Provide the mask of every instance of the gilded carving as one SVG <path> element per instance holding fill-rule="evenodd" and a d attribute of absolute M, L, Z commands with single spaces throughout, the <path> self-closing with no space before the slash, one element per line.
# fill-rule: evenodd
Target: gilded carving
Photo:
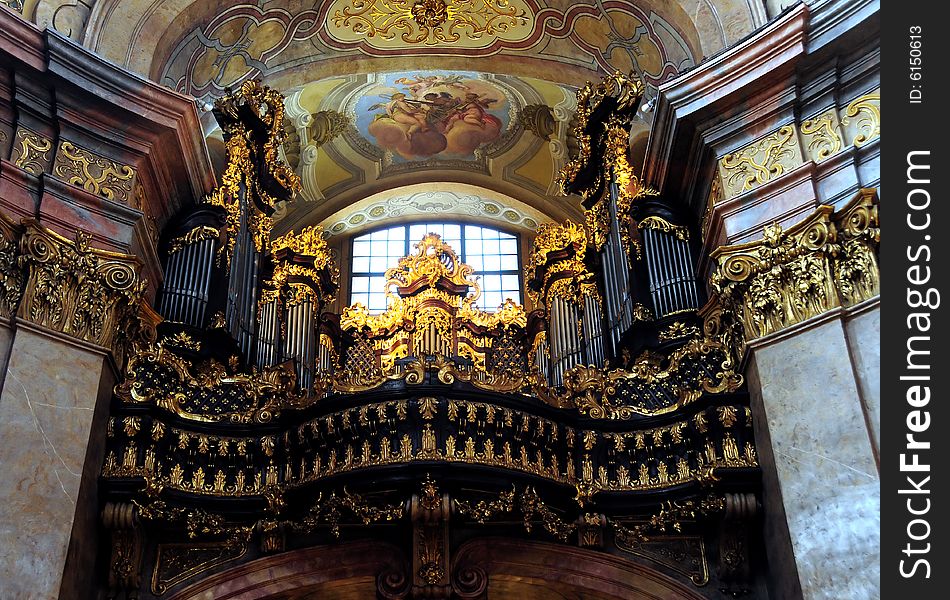
<path fill-rule="evenodd" d="M 757 187 L 780 176 L 803 162 L 801 151 L 796 135 L 796 125 L 792 123 L 780 128 L 769 135 L 737 151 L 727 154 L 720 159 L 718 164 L 723 183 L 724 193 L 728 199 Z"/>
<path fill-rule="evenodd" d="M 590 116 L 606 97 L 615 98 L 617 110 L 629 110 L 639 102 L 645 89 L 642 80 L 632 74 L 627 75 L 619 71 L 615 71 L 596 85 L 589 82 L 576 93 L 577 108 L 571 132 L 577 144 L 576 153 L 572 152 L 571 159 L 558 171 L 557 181 L 563 195 L 570 193 L 569 187 L 574 183 L 579 173 L 588 166 L 591 154 L 591 138 L 586 132 Z M 591 199 L 591 195 L 601 185 L 594 185 L 578 191 L 585 200 Z M 628 141 L 624 140 L 621 146 L 625 149 Z M 606 169 L 605 173 L 610 173 L 612 169 Z"/>
<path fill-rule="evenodd" d="M 179 252 L 186 247 L 208 239 L 217 239 L 220 234 L 219 230 L 213 227 L 207 226 L 199 226 L 190 230 L 184 234 L 170 240 L 168 250 L 169 255 Z"/>
<path fill-rule="evenodd" d="M 877 250 L 880 240 L 879 216 L 875 193 L 871 190 L 862 190 L 855 199 L 835 215 L 840 245 L 840 250 L 834 262 L 835 283 L 845 306 L 856 304 L 880 294 L 879 266 L 877 260 Z"/>
<path fill-rule="evenodd" d="M 825 112 L 810 119 L 806 119 L 802 122 L 799 130 L 802 136 L 804 145 L 810 157 L 814 162 L 819 163 L 835 154 L 841 150 L 842 145 L 836 111 L 832 108 Z"/>
<path fill-rule="evenodd" d="M 617 121 L 610 121 L 607 126 L 607 146 L 604 158 L 605 163 L 602 172 L 611 178 L 617 189 L 616 208 L 621 241 L 631 265 L 636 258 L 637 246 L 631 238 L 630 233 L 633 216 L 631 212 L 633 203 L 640 198 L 658 196 L 658 192 L 642 185 L 639 179 L 633 174 L 633 169 L 628 160 L 629 146 L 629 131 Z M 601 247 L 610 228 L 610 223 L 598 222 L 598 226 L 602 240 Z M 638 223 L 638 227 L 647 226 L 657 217 L 649 217 Z M 686 228 L 675 227 L 677 237 L 684 235 Z"/>
<path fill-rule="evenodd" d="M 500 515 L 517 511 L 521 513 L 525 532 L 531 533 L 536 521 L 540 521 L 545 531 L 565 543 L 578 527 L 575 523 L 564 520 L 542 500 L 534 487 L 527 487 L 519 494 L 514 486 L 511 491 L 503 491 L 495 499 L 474 501 L 455 499 L 454 503 L 458 512 L 480 524 L 485 524 Z"/>
<path fill-rule="evenodd" d="M 108 581 L 109 592 L 114 598 L 120 589 L 129 593 L 134 593 L 139 588 L 141 563 L 143 551 L 143 535 L 138 523 L 135 507 L 131 504 L 108 502 L 102 512 L 103 525 L 111 532 L 111 555 L 109 564 Z"/>
<path fill-rule="evenodd" d="M 23 274 L 19 262 L 19 239 L 21 235 L 21 229 L 16 225 L 4 214 L 0 211 L 0 315 L 7 317 L 12 316 L 16 310 L 22 293 L 23 281 Z"/>
<path fill-rule="evenodd" d="M 856 147 L 860 147 L 879 137 L 880 133 L 881 114 L 880 109 L 880 91 L 878 90 L 858 97 L 848 104 L 845 110 L 845 116 L 841 119 L 844 125 L 853 127 L 853 137 L 851 143 Z"/>
<path fill-rule="evenodd" d="M 321 226 L 308 226 L 303 228 L 298 232 L 291 231 L 282 236 L 273 239 L 270 243 L 271 253 L 275 254 L 287 248 L 297 254 L 313 258 L 312 264 L 315 270 L 327 269 L 335 270 L 331 253 Z M 338 270 L 333 278 L 338 280 Z"/>
<path fill-rule="evenodd" d="M 113 350 L 119 364 L 123 364 L 125 345 L 136 333 L 142 296 L 146 283 L 138 277 L 142 262 L 133 256 L 90 248 L 88 235 L 79 231 L 73 241 L 42 227 L 34 221 L 26 220 L 24 233 L 20 241 L 20 265 L 25 268 L 26 281 L 18 315 L 39 325 Z"/>
<path fill-rule="evenodd" d="M 52 163 L 51 151 L 53 147 L 53 142 L 36 132 L 21 126 L 17 129 L 14 139 L 11 160 L 15 165 L 34 175 L 38 175 L 49 170 Z"/>
<path fill-rule="evenodd" d="M 688 325 L 678 321 L 671 324 L 657 334 L 660 341 L 671 341 L 677 339 L 693 336 L 699 333 L 698 328 L 692 325 Z"/>
<path fill-rule="evenodd" d="M 504 39 L 522 39 L 530 33 L 529 14 L 519 0 L 343 0 L 327 21 L 337 29 L 331 29 L 332 34 L 346 42 L 351 38 L 364 38 L 374 46 L 389 47 L 398 42 L 413 45 L 479 45 L 496 37 Z"/>
<path fill-rule="evenodd" d="M 703 538 L 697 535 L 669 535 L 655 536 L 645 541 L 629 540 L 615 535 L 615 542 L 618 548 L 624 551 L 660 564 L 691 579 L 696 586 L 705 586 L 709 580 L 709 570 Z"/>
<path fill-rule="evenodd" d="M 223 249 L 229 263 L 241 222 L 241 198 L 253 199 L 254 209 L 248 209 L 248 224 L 257 250 L 262 253 L 270 239 L 273 223 L 270 214 L 277 209 L 278 200 L 261 183 L 255 162 L 262 164 L 270 178 L 291 197 L 301 188 L 300 177 L 278 157 L 285 133 L 283 128 L 284 110 L 283 96 L 257 81 L 245 81 L 239 91 L 219 98 L 215 103 L 215 110 L 232 121 L 224 123 L 227 164 L 220 183 L 205 200 L 205 203 L 225 208 L 228 243 Z M 255 136 L 238 117 L 242 107 L 250 107 L 265 128 L 264 137 L 255 144 Z"/>
<path fill-rule="evenodd" d="M 522 307 L 508 300 L 492 314 L 484 312 L 475 307 L 480 291 L 471 267 L 461 262 L 454 250 L 437 235 L 430 234 L 417 244 L 415 254 L 400 259 L 398 265 L 386 271 L 387 310 L 380 314 L 370 314 L 367 308 L 358 303 L 343 310 L 340 326 L 355 339 L 348 351 L 344 366 L 332 383 L 338 391 L 355 392 L 373 388 L 388 380 L 403 379 L 410 384 L 419 384 L 430 367 L 445 381 L 460 379 L 496 390 L 515 389 L 507 384 L 513 375 L 509 369 L 487 372 L 487 361 L 501 361 L 505 331 L 511 328 L 524 328 L 527 318 Z M 456 369 L 454 363 L 444 358 L 451 355 L 462 356 L 472 361 L 476 375 L 465 369 Z M 397 369 L 395 361 L 414 355 L 418 360 Z M 421 359 L 426 356 L 434 357 L 429 363 Z"/>
<path fill-rule="evenodd" d="M 741 407 L 730 406 L 705 409 L 690 418 L 645 431 L 604 436 L 590 430 L 578 430 L 520 411 L 499 408 L 487 403 L 452 400 L 448 411 L 433 409 L 433 419 L 424 424 L 421 443 L 415 444 L 409 434 L 389 434 L 412 426 L 407 414 L 400 415 L 399 400 L 366 406 L 367 425 L 353 428 L 359 409 L 352 408 L 302 423 L 299 430 L 314 436 L 295 450 L 287 445 L 289 440 L 277 441 L 281 455 L 272 450 L 268 465 L 253 462 L 253 456 L 268 455 L 267 440 L 274 444 L 273 436 L 229 439 L 227 445 L 235 450 L 227 462 L 235 463 L 229 467 L 212 467 L 214 448 L 193 453 L 202 436 L 172 429 L 171 436 L 185 441 L 181 451 L 155 455 L 149 448 L 143 462 L 136 439 L 151 445 L 154 428 L 145 423 L 110 446 L 102 477 L 141 477 L 155 494 L 165 488 L 202 496 L 237 497 L 256 496 L 281 504 L 284 492 L 361 469 L 434 460 L 486 466 L 521 472 L 578 489 L 578 502 L 586 502 L 601 490 L 626 491 L 662 489 L 692 481 L 707 481 L 715 469 L 757 466 L 749 429 L 750 415 Z M 517 439 L 534 430 L 543 441 L 534 451 Z M 461 415 L 466 415 L 465 423 L 487 423 L 492 430 L 465 434 Z M 354 498 L 343 497 L 355 513 L 371 516 L 383 514 L 358 507 Z M 340 499 L 315 507 L 324 522 Z M 616 447 L 618 435 L 626 437 L 625 450 L 604 454 L 605 446 Z M 522 510 L 547 520 L 543 507 Z M 710 422 L 723 423 L 721 431 L 710 431 Z M 532 501 L 529 494 L 518 499 L 530 508 Z M 435 429 L 451 432 L 440 441 Z M 565 440 L 567 447 L 557 448 L 559 438 Z M 584 440 L 583 448 L 575 447 L 574 440 Z M 450 425 L 453 412 L 456 416 L 456 425 Z"/>
<path fill-rule="evenodd" d="M 404 502 L 380 505 L 371 504 L 364 496 L 348 492 L 344 489 L 342 493 L 331 492 L 325 499 L 322 492 L 301 520 L 287 524 L 298 531 L 311 532 L 324 525 L 328 525 L 332 535 L 336 538 L 340 536 L 339 527 L 345 511 L 364 524 L 390 522 L 398 520 L 406 515 L 406 507 Z"/>
<path fill-rule="evenodd" d="M 222 421 L 239 423 L 268 422 L 284 408 L 301 405 L 305 403 L 296 393 L 296 373 L 285 363 L 250 374 L 230 373 L 219 364 L 193 375 L 188 363 L 163 345 L 157 349 L 142 349 L 130 358 L 125 374 L 125 380 L 115 388 L 116 396 L 131 403 L 152 403 L 161 408 L 186 419 L 204 422 Z M 160 369 L 164 388 L 160 391 L 151 389 L 142 383 L 141 378 L 153 377 L 152 368 Z M 227 402 L 218 403 L 207 399 L 216 395 L 227 397 Z M 187 446 L 187 436 L 180 441 Z"/>
<path fill-rule="evenodd" d="M 761 337 L 843 305 L 848 306 L 879 294 L 879 274 L 876 256 L 879 234 L 875 192 L 865 189 L 840 212 L 827 205 L 819 207 L 810 217 L 786 230 L 776 224 L 765 227 L 763 240 L 739 245 L 719 248 L 711 254 L 718 266 L 711 278 L 711 284 L 725 306 L 735 308 L 742 317 L 746 339 Z"/>
<path fill-rule="evenodd" d="M 525 266 L 525 281 L 532 281 L 540 271 L 541 278 L 537 286 L 529 286 L 527 292 L 536 305 L 547 306 L 552 296 L 557 295 L 574 302 L 581 297 L 581 286 L 593 281 L 593 274 L 586 267 L 585 262 L 588 240 L 587 235 L 583 227 L 568 220 L 562 224 L 554 223 L 542 223 L 539 228 Z"/>
<path fill-rule="evenodd" d="M 648 216 L 637 223 L 638 229 L 653 229 L 674 235 L 679 239 L 683 241 L 688 241 L 689 237 L 687 228 L 683 226 L 674 225 L 662 217 L 656 216 Z"/>
<path fill-rule="evenodd" d="M 61 140 L 53 162 L 53 174 L 70 184 L 81 187 L 87 192 L 131 205 L 134 200 L 133 193 L 136 173 L 133 168 L 98 156 L 89 151 L 74 144 L 67 140 Z"/>

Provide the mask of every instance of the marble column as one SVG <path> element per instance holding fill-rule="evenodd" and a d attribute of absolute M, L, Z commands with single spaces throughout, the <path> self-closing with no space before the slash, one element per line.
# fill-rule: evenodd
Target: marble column
<path fill-rule="evenodd" d="M 178 211 L 209 192 L 215 184 L 194 100 L 127 72 L 51 29 L 42 30 L 7 11 L 0 10 L 0 175 L 0 441 L 0 598 L 95 598 L 103 573 L 95 571 L 101 526 L 97 482 L 103 459 L 108 404 L 129 345 L 123 334 L 141 332 L 138 307 L 155 294 L 163 278 L 156 249 L 158 229 Z"/>

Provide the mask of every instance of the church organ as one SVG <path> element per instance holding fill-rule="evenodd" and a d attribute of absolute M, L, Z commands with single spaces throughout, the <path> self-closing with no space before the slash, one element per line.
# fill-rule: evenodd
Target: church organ
<path fill-rule="evenodd" d="M 638 81 L 617 74 L 578 93 L 580 154 L 562 172 L 562 186 L 583 199 L 588 221 L 541 224 L 525 264 L 525 285 L 535 311 L 508 301 L 492 313 L 476 308 L 479 287 L 472 269 L 436 234 L 426 235 L 385 274 L 386 309 L 378 314 L 357 303 L 336 314 L 325 310 L 336 296 L 339 273 L 321 229 L 312 226 L 274 237 L 270 218 L 278 203 L 291 197 L 299 183 L 278 159 L 283 108 L 278 93 L 252 82 L 217 102 L 215 113 L 224 130 L 229 164 L 216 191 L 180 216 L 164 237 L 165 283 L 157 304 L 163 316 L 156 343 L 131 357 L 116 396 L 103 475 L 109 507 L 132 505 L 148 544 L 167 549 L 190 538 L 248 559 L 322 543 L 358 528 L 371 538 L 394 526 L 413 529 L 407 562 L 418 566 L 377 582 L 378 597 L 476 598 L 465 573 L 452 571 L 453 531 L 472 537 L 485 522 L 505 532 L 504 514 L 522 513 L 526 536 L 537 521 L 546 536 L 612 552 L 649 543 L 683 545 L 679 538 L 662 541 L 667 530 L 686 531 L 681 562 L 658 562 L 659 553 L 634 555 L 702 586 L 714 580 L 725 589 L 745 590 L 752 579 L 725 566 L 709 569 L 706 546 L 724 541 L 714 528 L 737 501 L 745 508 L 738 520 L 754 518 L 758 465 L 749 409 L 722 322 L 701 316 L 688 223 L 678 218 L 676 207 L 640 184 L 627 161 L 627 135 L 643 89 Z M 158 597 L 190 578 L 153 550 L 149 594 Z M 116 544 L 130 543 L 114 525 Z M 135 587 L 131 580 L 121 580 L 114 589 Z"/>

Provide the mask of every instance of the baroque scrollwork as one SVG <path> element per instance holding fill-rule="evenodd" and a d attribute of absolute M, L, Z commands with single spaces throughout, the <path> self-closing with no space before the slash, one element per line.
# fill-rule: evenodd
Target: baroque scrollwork
<path fill-rule="evenodd" d="M 863 190 L 843 209 L 836 213 L 831 206 L 820 206 L 810 217 L 786 230 L 776 224 L 765 227 L 764 240 L 717 249 L 712 255 L 719 265 L 711 278 L 711 284 L 723 303 L 741 313 L 747 339 L 762 337 L 840 306 L 850 306 L 879 294 L 879 274 L 876 256 L 880 235 L 878 227 L 876 194 L 871 190 Z"/>
<path fill-rule="evenodd" d="M 431 45 L 456 43 L 464 37 L 471 40 L 500 35 L 511 29 L 527 27 L 529 16 L 525 10 L 512 5 L 508 0 L 350 0 L 350 5 L 335 11 L 329 20 L 338 28 L 351 30 L 354 34 L 381 40 L 394 40 L 398 37 L 403 43 Z"/>
<path fill-rule="evenodd" d="M 615 111 L 634 111 L 642 96 L 645 88 L 642 81 L 634 75 L 615 71 L 596 85 L 589 82 L 577 92 L 577 108 L 571 132 L 577 144 L 576 153 L 572 153 L 571 159 L 560 170 L 557 177 L 558 184 L 564 196 L 572 192 L 581 172 L 589 167 L 592 156 L 592 142 L 588 126 L 591 114 L 608 98 L 615 104 Z M 586 202 L 593 203 L 603 186 L 610 183 L 599 180 L 576 190 Z M 609 168 L 604 170 L 608 177 L 612 174 L 613 169 Z M 615 144 L 611 150 L 615 154 L 620 144 Z M 627 143 L 625 139 L 621 144 L 626 150 Z M 619 127 L 628 130 L 629 125 Z M 625 151 L 622 158 L 626 159 Z M 620 124 L 615 120 L 614 125 Z"/>
<path fill-rule="evenodd" d="M 170 588 L 185 580 L 195 577 L 218 566 L 241 558 L 247 551 L 247 543 L 214 542 L 194 543 L 175 543 L 158 545 L 151 581 L 151 590 L 153 594 L 162 595 Z"/>
<path fill-rule="evenodd" d="M 290 199 L 301 188 L 300 177 L 278 157 L 286 133 L 283 125 L 284 109 L 283 97 L 276 91 L 256 81 L 251 80 L 243 83 L 239 91 L 219 98 L 215 103 L 215 110 L 224 129 L 227 164 L 220 183 L 204 201 L 209 204 L 225 208 L 228 243 L 223 249 L 229 262 L 235 245 L 241 220 L 241 211 L 246 210 L 255 246 L 261 253 L 270 240 L 273 223 L 270 216 L 277 208 L 280 201 Z M 265 132 L 258 139 L 241 118 L 248 115 L 259 123 Z M 249 190 L 255 210 L 242 206 L 242 184 Z"/>
<path fill-rule="evenodd" d="M 128 204 L 132 204 L 136 172 L 132 167 L 120 164 L 96 155 L 89 151 L 67 140 L 61 140 L 53 162 L 53 174 L 70 184 L 82 187 L 85 191 L 112 200 Z"/>
<path fill-rule="evenodd" d="M 38 133 L 24 127 L 18 127 L 13 142 L 13 148 L 11 160 L 15 165 L 34 175 L 38 175 L 49 170 L 53 160 L 51 152 L 54 143 Z"/>
<path fill-rule="evenodd" d="M 208 239 L 215 239 L 219 237 L 220 233 L 218 229 L 210 226 L 198 226 L 177 237 L 170 240 L 167 252 L 170 255 L 180 251 L 186 247 Z"/>
<path fill-rule="evenodd" d="M 351 337 L 343 369 L 333 383 L 335 390 L 353 392 L 374 388 L 390 379 L 404 379 L 409 383 L 418 383 L 431 365 L 441 378 L 463 379 L 477 385 L 500 385 L 510 374 L 506 372 L 489 373 L 485 365 L 501 357 L 503 339 L 514 330 L 522 331 L 526 324 L 526 314 L 520 305 L 507 301 L 493 313 L 482 312 L 475 305 L 481 291 L 470 266 L 462 263 L 455 251 L 436 234 L 429 234 L 416 244 L 416 253 L 400 259 L 398 265 L 386 271 L 387 310 L 380 314 L 372 314 L 359 303 L 344 309 L 339 326 Z M 472 368 L 456 369 L 456 361 L 446 359 L 455 356 L 471 362 Z M 411 356 L 419 360 L 399 368 L 396 362 Z M 423 356 L 438 357 L 435 362 L 421 360 Z"/>
<path fill-rule="evenodd" d="M 850 125 L 852 121 L 856 124 L 856 132 L 851 143 L 856 147 L 860 147 L 880 136 L 881 113 L 880 108 L 880 90 L 860 96 L 849 103 L 845 110 L 845 116 L 842 120 L 843 124 Z"/>
<path fill-rule="evenodd" d="M 725 155 L 719 161 L 719 168 L 727 197 L 733 197 L 752 189 L 780 176 L 788 170 L 802 163 L 801 153 L 796 136 L 796 127 L 794 123 L 789 123 L 767 136 L 737 151 Z"/>
<path fill-rule="evenodd" d="M 485 524 L 501 514 L 512 513 L 516 510 L 522 514 L 524 528 L 527 533 L 531 533 L 537 521 L 540 521 L 544 530 L 562 542 L 566 542 L 577 529 L 576 523 L 566 521 L 542 500 L 535 488 L 528 486 L 520 493 L 513 487 L 511 491 L 503 491 L 495 498 L 476 501 L 455 499 L 453 504 L 458 513 L 480 524 Z"/>
<path fill-rule="evenodd" d="M 833 109 L 802 122 L 799 130 L 812 159 L 817 163 L 826 159 L 840 151 L 842 147 L 835 111 Z"/>
<path fill-rule="evenodd" d="M 129 359 L 124 381 L 115 388 L 116 396 L 128 402 L 153 404 L 178 416 L 196 421 L 211 422 L 223 421 L 237 423 L 268 422 L 283 409 L 303 403 L 296 393 L 296 374 L 285 363 L 252 374 L 232 373 L 223 365 L 213 362 L 206 363 L 203 369 L 196 368 L 164 345 L 158 348 L 142 349 Z M 170 338 L 165 344 L 188 347 L 187 343 L 178 343 Z"/>

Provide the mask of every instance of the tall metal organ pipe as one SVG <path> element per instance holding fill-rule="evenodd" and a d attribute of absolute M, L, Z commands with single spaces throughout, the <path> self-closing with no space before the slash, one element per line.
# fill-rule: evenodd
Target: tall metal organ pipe
<path fill-rule="evenodd" d="M 297 366 L 297 373 L 298 381 L 302 390 L 310 389 L 313 385 L 315 376 L 318 340 L 318 332 L 313 298 L 308 294 L 304 294 L 305 298 L 295 300 L 287 307 L 285 324 L 286 328 L 286 334 L 283 345 L 283 359 L 295 359 Z"/>
<path fill-rule="evenodd" d="M 647 263 L 650 292 L 657 318 L 684 311 L 698 309 L 699 305 L 691 251 L 687 240 L 681 239 L 675 233 L 645 226 L 641 232 L 647 259 Z"/>
<path fill-rule="evenodd" d="M 625 250 L 623 246 L 616 204 L 618 195 L 617 183 L 612 182 L 609 188 L 609 196 L 608 207 L 611 223 L 606 242 L 600 253 L 604 267 L 604 284 L 607 309 L 606 320 L 611 345 L 615 348 L 623 333 L 633 324 L 633 300 L 630 288 L 630 273 Z"/>
<path fill-rule="evenodd" d="M 170 252 L 166 261 L 165 275 L 159 308 L 166 320 L 198 328 L 203 326 L 209 300 L 210 281 L 212 276 L 214 254 L 217 248 L 217 238 L 199 238 L 192 242 L 182 241 L 181 246 Z"/>
<path fill-rule="evenodd" d="M 245 355 L 251 359 L 255 334 L 256 309 L 258 286 L 258 273 L 260 261 L 260 254 L 254 245 L 253 235 L 248 222 L 248 203 L 246 195 L 246 186 L 242 181 L 240 201 L 241 205 L 240 220 L 231 260 L 226 317 L 228 329 L 237 341 Z"/>

